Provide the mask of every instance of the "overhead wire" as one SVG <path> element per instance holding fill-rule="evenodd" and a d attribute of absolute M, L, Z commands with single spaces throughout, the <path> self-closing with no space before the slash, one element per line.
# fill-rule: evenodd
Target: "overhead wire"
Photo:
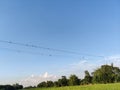
<path fill-rule="evenodd" d="M 49 54 L 37 52 L 26 51 L 24 50 L 16 49 L 4 48 L 0 48 L 1 50 L 14 51 L 12 52 L 23 53 L 32 54 L 37 55 L 48 56 L 52 56 L 52 54 Z"/>
<path fill-rule="evenodd" d="M 15 42 L 6 40 L 0 40 L 0 43 L 4 43 L 16 45 L 27 47 L 33 48 L 42 49 L 50 51 L 54 51 L 59 52 L 70 54 L 81 55 L 89 56 L 96 57 L 104 58 L 104 56 L 100 55 L 96 55 L 84 53 L 81 53 L 72 51 L 60 49 L 58 49 L 46 47 L 41 46 L 32 44 L 24 43 Z"/>

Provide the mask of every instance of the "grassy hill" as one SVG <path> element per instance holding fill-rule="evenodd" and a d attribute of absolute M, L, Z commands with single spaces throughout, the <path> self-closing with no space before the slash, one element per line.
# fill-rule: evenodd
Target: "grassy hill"
<path fill-rule="evenodd" d="M 64 87 L 60 87 L 56 88 L 58 87 L 48 88 L 38 88 L 24 89 L 25 90 L 120 90 L 120 83 L 114 83 L 112 84 L 99 84 L 91 85 L 77 86 L 72 86 Z"/>

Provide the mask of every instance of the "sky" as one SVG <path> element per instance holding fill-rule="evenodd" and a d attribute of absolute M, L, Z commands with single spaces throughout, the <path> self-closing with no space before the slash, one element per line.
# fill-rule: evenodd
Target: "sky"
<path fill-rule="evenodd" d="M 33 80 L 37 80 L 35 79 L 41 80 L 45 80 L 49 78 L 54 79 L 57 77 L 64 75 L 76 74 L 80 77 L 82 77 L 86 69 L 90 71 L 94 70 L 97 67 L 102 64 L 110 63 L 112 62 L 119 66 L 120 56 L 120 15 L 120 0 L 0 0 L 0 41 L 8 41 L 20 43 L 33 45 L 51 48 L 50 50 L 42 48 L 35 48 L 19 45 L 2 42 L 0 42 L 0 84 L 20 82 L 25 85 L 32 84 Z M 52 50 L 54 49 L 63 50 L 73 52 L 77 52 L 80 54 L 75 54 L 58 51 Z M 38 82 L 34 82 L 36 85 Z M 103 56 L 105 57 L 98 57 Z M 20 52 L 17 51 L 20 50 Z"/>

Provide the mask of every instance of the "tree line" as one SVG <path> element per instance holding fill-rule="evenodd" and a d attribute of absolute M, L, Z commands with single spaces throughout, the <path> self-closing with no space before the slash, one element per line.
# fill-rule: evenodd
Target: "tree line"
<path fill-rule="evenodd" d="M 23 89 L 23 85 L 20 85 L 16 83 L 17 84 L 9 85 L 0 85 L 0 90 L 16 90 Z"/>
<path fill-rule="evenodd" d="M 120 82 L 120 71 L 119 67 L 112 66 L 114 65 L 113 64 L 109 65 L 103 65 L 99 68 L 98 68 L 91 73 L 88 73 L 90 72 L 86 70 L 84 73 L 85 73 L 85 75 L 83 79 L 79 79 L 78 76 L 77 76 L 74 74 L 70 75 L 68 79 L 66 76 L 60 76 L 62 77 L 55 81 L 48 81 L 44 82 L 46 81 L 41 82 L 36 86 L 32 87 L 34 86 L 29 86 L 24 88 L 36 88 L 36 87 L 40 88 L 55 87 L 71 86 L 82 85 L 92 84 L 96 84 L 101 83 L 101 84 L 112 83 Z M 0 85 L 0 90 L 16 90 L 23 89 L 23 86 L 18 84 L 13 84 L 15 85 Z"/>
<path fill-rule="evenodd" d="M 37 86 L 38 88 L 51 87 L 59 87 L 68 86 L 83 85 L 91 84 L 95 84 L 102 83 L 100 84 L 104 83 L 103 84 L 109 83 L 113 83 L 120 82 L 120 69 L 117 67 L 113 66 L 113 64 L 109 65 L 103 65 L 99 68 L 98 68 L 95 70 L 90 74 L 89 71 L 86 70 L 84 73 L 85 73 L 85 75 L 83 79 L 79 79 L 75 74 L 69 76 L 71 77 L 67 78 L 66 76 L 62 76 L 61 78 L 56 81 L 46 81 L 46 82 L 44 81 L 38 84 Z"/>

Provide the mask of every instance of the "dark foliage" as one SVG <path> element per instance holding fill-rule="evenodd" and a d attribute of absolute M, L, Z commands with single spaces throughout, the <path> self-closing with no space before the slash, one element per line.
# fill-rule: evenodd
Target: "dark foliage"
<path fill-rule="evenodd" d="M 0 90 L 19 90 L 19 89 L 23 89 L 23 86 L 22 85 L 16 84 L 12 86 L 12 85 L 0 85 Z M 15 85 L 17 85 L 15 86 Z"/>

